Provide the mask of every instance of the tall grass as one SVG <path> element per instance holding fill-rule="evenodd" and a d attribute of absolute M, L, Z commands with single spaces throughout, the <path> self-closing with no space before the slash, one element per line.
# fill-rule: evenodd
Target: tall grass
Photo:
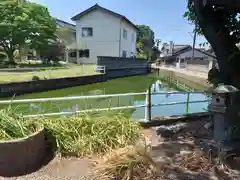
<path fill-rule="evenodd" d="M 58 118 L 54 118 L 50 119 L 46 118 L 43 118 L 42 121 L 49 134 L 53 135 L 56 140 L 58 154 L 59 153 L 62 155 L 73 155 L 78 156 L 89 155 L 99 153 L 104 153 L 112 149 L 119 148 L 123 147 L 129 144 L 133 144 L 139 139 L 140 135 L 140 127 L 138 123 L 131 119 L 127 118 L 120 113 L 114 114 L 109 114 L 99 116 L 86 114 L 78 115 L 67 117 L 62 116 Z"/>
<path fill-rule="evenodd" d="M 37 130 L 36 127 L 39 127 L 30 119 L 24 119 L 22 115 L 17 113 L 12 109 L 10 107 L 5 109 L 0 110 L 0 140 L 10 140 L 14 139 L 21 138 L 31 135 L 33 133 Z"/>
<path fill-rule="evenodd" d="M 130 144 L 134 144 L 139 138 L 141 134 L 140 131 L 140 127 L 138 123 L 120 113 L 106 113 L 84 114 L 69 116 L 63 116 L 52 118 L 43 117 L 36 119 L 23 118 L 21 114 L 16 113 L 12 108 L 8 108 L 0 110 L 0 140 L 8 140 L 20 138 L 28 136 L 36 131 L 36 127 L 44 126 L 47 133 L 45 134 L 51 135 L 56 143 L 56 149 L 59 154 L 64 155 L 84 156 L 99 153 L 104 153 L 112 149 L 124 147 Z"/>

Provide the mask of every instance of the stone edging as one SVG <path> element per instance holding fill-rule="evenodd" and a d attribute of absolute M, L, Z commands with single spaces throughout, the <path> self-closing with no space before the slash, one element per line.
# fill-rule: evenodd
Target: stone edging
<path fill-rule="evenodd" d="M 212 114 L 209 112 L 202 112 L 200 113 L 194 113 L 186 115 L 178 116 L 159 117 L 152 119 L 152 121 L 144 122 L 139 122 L 142 127 L 144 128 L 157 127 L 155 126 L 168 125 L 173 124 L 179 122 L 195 121 L 202 120 L 202 118 L 206 118 L 211 116 Z"/>

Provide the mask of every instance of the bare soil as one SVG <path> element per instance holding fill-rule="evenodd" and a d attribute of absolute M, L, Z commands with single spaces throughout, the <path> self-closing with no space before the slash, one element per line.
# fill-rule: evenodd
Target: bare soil
<path fill-rule="evenodd" d="M 144 134 L 150 139 L 152 147 L 152 156 L 155 161 L 164 172 L 159 179 L 164 180 L 235 180 L 240 179 L 240 171 L 232 168 L 240 168 L 240 163 L 235 164 L 235 167 L 230 167 L 220 161 L 217 157 L 213 157 L 213 155 L 210 150 L 206 151 L 204 144 L 211 142 L 212 132 L 203 127 L 205 120 L 201 121 L 193 122 L 188 123 L 186 128 L 181 131 L 170 138 L 165 139 L 157 135 L 155 130 L 151 129 L 144 130 Z"/>

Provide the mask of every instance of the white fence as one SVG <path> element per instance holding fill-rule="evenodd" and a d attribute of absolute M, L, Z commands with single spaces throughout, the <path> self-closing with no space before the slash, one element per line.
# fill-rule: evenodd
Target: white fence
<path fill-rule="evenodd" d="M 168 106 L 180 104 L 186 104 L 186 109 L 185 113 L 188 114 L 188 108 L 189 104 L 195 103 L 199 103 L 208 102 L 211 100 L 193 101 L 189 101 L 190 98 L 189 98 L 191 94 L 201 94 L 204 92 L 175 92 L 161 93 L 157 92 L 151 93 L 150 87 L 147 92 L 134 93 L 116 94 L 101 95 L 79 96 L 68 97 L 50 98 L 29 99 L 13 100 L 6 100 L 0 101 L 0 105 L 8 105 L 21 104 L 40 103 L 42 102 L 51 104 L 54 102 L 63 101 L 67 103 L 69 103 L 76 100 L 79 101 L 89 99 L 97 99 L 118 97 L 134 96 L 138 96 L 143 95 L 146 97 L 145 102 L 145 104 L 139 105 L 131 105 L 117 106 L 106 108 L 96 108 L 80 110 L 67 111 L 43 113 L 33 114 L 23 115 L 26 117 L 50 116 L 52 116 L 69 115 L 78 113 L 95 112 L 105 111 L 112 110 L 122 110 L 140 108 L 145 107 L 145 120 L 151 120 L 151 108 L 153 107 L 164 106 Z M 178 102 L 173 102 L 163 103 L 153 104 L 151 101 L 151 95 L 170 95 L 172 94 L 183 94 L 187 95 L 187 97 L 186 101 Z"/>

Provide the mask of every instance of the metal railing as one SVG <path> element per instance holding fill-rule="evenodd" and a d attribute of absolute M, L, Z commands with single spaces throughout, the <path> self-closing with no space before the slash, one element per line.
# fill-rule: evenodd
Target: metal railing
<path fill-rule="evenodd" d="M 33 114 L 23 115 L 26 117 L 50 116 L 70 115 L 78 113 L 95 112 L 105 111 L 112 110 L 123 110 L 130 109 L 141 108 L 145 107 L 145 120 L 151 121 L 152 117 L 151 112 L 152 107 L 165 106 L 184 104 L 186 104 L 186 112 L 184 113 L 188 114 L 188 112 L 189 104 L 196 103 L 201 103 L 208 102 L 211 100 L 191 101 L 190 102 L 190 98 L 189 98 L 191 94 L 201 94 L 204 92 L 169 92 L 165 93 L 161 92 L 151 92 L 151 91 L 150 87 L 146 92 L 135 93 L 113 94 L 101 95 L 79 96 L 66 97 L 52 98 L 47 98 L 31 99 L 9 100 L 4 100 L 0 101 L 0 105 L 28 103 L 40 103 L 42 102 L 49 103 L 61 101 L 71 101 L 78 100 L 95 99 L 110 98 L 116 97 L 137 96 L 144 95 L 145 97 L 145 104 L 135 105 L 131 105 L 117 106 L 106 108 L 94 108 L 90 109 L 69 111 L 53 112 L 45 113 Z M 178 94 L 187 95 L 187 97 L 186 101 L 178 102 L 173 102 L 163 103 L 153 104 L 151 101 L 151 96 L 154 95 L 171 95 L 174 94 Z"/>
<path fill-rule="evenodd" d="M 97 65 L 96 68 L 96 72 L 99 72 L 105 74 L 106 72 L 106 67 L 104 66 Z"/>

